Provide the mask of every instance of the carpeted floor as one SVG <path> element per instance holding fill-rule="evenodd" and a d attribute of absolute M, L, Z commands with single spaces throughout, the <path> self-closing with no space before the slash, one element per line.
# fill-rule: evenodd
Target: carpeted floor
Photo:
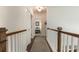
<path fill-rule="evenodd" d="M 45 37 L 38 37 L 40 36 L 36 37 L 32 46 L 31 51 L 32 52 L 50 52 L 50 50 L 45 39 Z"/>

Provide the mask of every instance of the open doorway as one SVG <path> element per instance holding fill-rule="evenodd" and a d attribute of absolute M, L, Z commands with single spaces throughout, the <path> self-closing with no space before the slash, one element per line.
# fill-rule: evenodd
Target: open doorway
<path fill-rule="evenodd" d="M 37 7 L 33 7 L 32 9 L 31 22 L 31 42 L 28 46 L 27 48 L 29 49 L 26 49 L 30 52 L 52 52 L 52 51 L 47 41 L 46 34 L 47 36 L 46 31 L 47 33 L 47 27 L 46 29 L 47 25 L 47 7 L 43 6 L 39 6 Z"/>
<path fill-rule="evenodd" d="M 46 38 L 46 30 L 47 18 L 47 8 L 45 7 L 33 7 L 32 11 L 33 9 L 32 22 L 32 36 L 45 36 Z"/>
<path fill-rule="evenodd" d="M 32 35 L 31 44 L 27 46 L 30 47 L 27 49 L 31 52 L 50 52 L 51 50 L 49 47 L 49 46 L 46 39 L 46 33 L 47 27 L 46 29 L 47 21 L 47 7 L 42 6 L 40 7 L 33 7 L 32 10 L 33 14 L 32 12 L 31 23 L 31 33 Z"/>

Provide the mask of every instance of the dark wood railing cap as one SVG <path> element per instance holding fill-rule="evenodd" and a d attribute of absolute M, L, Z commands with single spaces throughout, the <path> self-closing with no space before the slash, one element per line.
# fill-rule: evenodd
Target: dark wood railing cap
<path fill-rule="evenodd" d="M 58 27 L 57 30 L 60 31 L 62 30 L 62 27 Z"/>
<path fill-rule="evenodd" d="M 6 34 L 6 36 L 17 34 L 28 30 L 24 29 L 24 30 L 20 30 L 12 32 Z"/>
<path fill-rule="evenodd" d="M 57 29 L 46 28 L 49 30 L 50 30 L 63 33 L 64 34 L 70 35 L 76 37 L 78 37 L 79 39 L 79 34 L 74 33 L 70 32 L 62 31 L 62 27 L 58 27 Z"/>
<path fill-rule="evenodd" d="M 0 28 L 0 32 L 6 32 L 8 30 L 4 27 L 2 28 Z"/>
<path fill-rule="evenodd" d="M 58 32 L 59 31 L 55 29 L 47 28 L 47 30 L 50 30 Z"/>

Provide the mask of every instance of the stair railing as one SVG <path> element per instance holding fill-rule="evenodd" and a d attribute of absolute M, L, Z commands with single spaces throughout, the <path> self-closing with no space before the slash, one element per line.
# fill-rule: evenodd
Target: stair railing
<path fill-rule="evenodd" d="M 51 30 L 57 32 L 57 51 L 60 52 L 78 52 L 79 50 L 79 34 L 72 33 L 70 32 L 62 31 L 62 27 L 58 27 L 57 29 L 46 28 L 49 30 Z M 75 43 L 76 40 L 77 43 Z M 52 35 L 52 37 L 53 37 L 53 36 Z M 76 45 L 75 46 L 75 44 L 76 44 Z"/>
<path fill-rule="evenodd" d="M 6 33 L 7 29 L 5 28 L 0 28 L 0 52 L 7 52 L 5 51 L 12 52 L 23 52 L 25 50 L 26 52 L 26 47 L 25 42 L 27 41 L 23 41 L 26 39 L 26 35 L 25 35 L 27 30 L 26 29 L 12 32 L 8 33 Z"/>
<path fill-rule="evenodd" d="M 8 41 L 8 49 L 6 50 L 13 52 L 22 52 L 26 51 L 26 42 L 25 44 L 26 40 L 26 29 L 23 30 L 22 30 L 11 32 L 6 34 Z"/>

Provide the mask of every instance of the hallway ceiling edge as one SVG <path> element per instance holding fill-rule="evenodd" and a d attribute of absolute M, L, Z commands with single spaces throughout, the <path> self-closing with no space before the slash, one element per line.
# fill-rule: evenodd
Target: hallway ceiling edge
<path fill-rule="evenodd" d="M 34 13 L 32 12 L 36 11 L 41 12 L 42 11 L 46 11 L 47 9 L 47 7 L 45 6 L 30 6 L 32 7 L 28 7 L 27 10 L 27 12 L 28 10 L 30 14 L 33 15 Z"/>

